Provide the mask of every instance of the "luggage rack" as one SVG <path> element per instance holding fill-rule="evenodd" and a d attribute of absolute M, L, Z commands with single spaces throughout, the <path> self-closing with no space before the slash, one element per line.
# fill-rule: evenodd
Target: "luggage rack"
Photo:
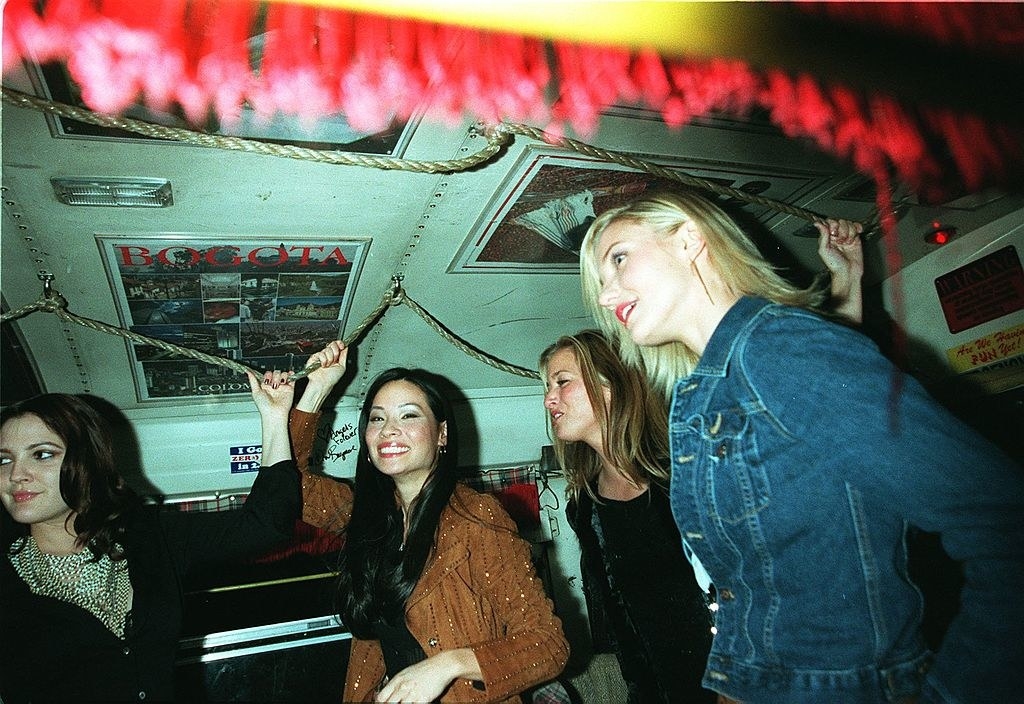
<path fill-rule="evenodd" d="M 178 665 L 208 662 L 249 655 L 351 639 L 351 635 L 340 622 L 336 615 L 326 615 L 320 618 L 307 619 L 225 631 L 180 639 Z"/>
<path fill-rule="evenodd" d="M 303 704 L 337 702 L 344 685 L 351 635 L 334 614 L 325 616 L 210 633 L 181 639 L 176 669 L 177 700 L 198 703 L 211 702 L 272 702 Z"/>

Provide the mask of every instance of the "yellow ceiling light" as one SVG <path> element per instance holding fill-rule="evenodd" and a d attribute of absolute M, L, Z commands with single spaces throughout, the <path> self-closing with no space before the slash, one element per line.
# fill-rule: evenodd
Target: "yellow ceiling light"
<path fill-rule="evenodd" d="M 711 2 L 644 1 L 613 0 L 595 1 L 571 0 L 514 0 L 492 3 L 464 0 L 305 0 L 304 4 L 469 27 L 485 30 L 510 32 L 522 35 L 633 48 L 652 48 L 663 54 L 715 56 L 749 53 L 752 38 L 765 30 L 757 3 Z"/>

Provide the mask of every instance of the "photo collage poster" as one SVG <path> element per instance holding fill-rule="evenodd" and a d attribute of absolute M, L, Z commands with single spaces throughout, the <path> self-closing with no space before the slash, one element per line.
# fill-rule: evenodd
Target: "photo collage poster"
<path fill-rule="evenodd" d="M 123 325 L 135 333 L 214 356 L 232 360 L 258 371 L 269 369 L 301 369 L 310 355 L 340 337 L 369 240 L 357 239 L 321 241 L 277 241 L 200 237 L 193 239 L 101 236 L 97 237 Z M 250 393 L 246 377 L 230 368 L 201 361 L 149 344 L 130 344 L 140 400 Z"/>

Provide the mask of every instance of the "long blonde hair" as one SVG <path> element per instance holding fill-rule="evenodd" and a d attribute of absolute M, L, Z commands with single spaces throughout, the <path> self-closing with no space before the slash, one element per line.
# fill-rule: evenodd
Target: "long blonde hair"
<path fill-rule="evenodd" d="M 629 366 L 645 369 L 651 384 L 669 399 L 676 380 L 691 375 L 700 354 L 679 341 L 651 347 L 638 346 L 611 312 L 599 305 L 598 297 L 602 288 L 597 248 L 601 235 L 613 222 L 630 221 L 649 227 L 660 236 L 669 236 L 688 221 L 693 221 L 706 242 L 709 262 L 731 290 L 740 295 L 759 296 L 778 303 L 818 310 L 827 298 L 821 280 L 805 288 L 797 287 L 778 274 L 775 267 L 766 260 L 743 230 L 717 205 L 692 191 L 654 193 L 642 196 L 625 205 L 605 211 L 591 224 L 582 243 L 580 252 L 581 280 L 584 301 L 606 335 L 615 342 L 622 358 Z"/>
<path fill-rule="evenodd" d="M 572 335 L 563 336 L 541 353 L 539 364 L 542 378 L 546 381 L 549 361 L 554 354 L 563 349 L 571 349 L 579 365 L 583 382 L 595 416 L 600 426 L 605 457 L 625 477 L 638 484 L 646 484 L 652 480 L 667 482 L 669 450 L 668 445 L 667 408 L 662 398 L 652 392 L 641 369 L 630 368 L 624 365 L 604 335 L 599 330 L 584 330 Z M 555 455 L 566 476 L 568 496 L 578 498 L 581 489 L 597 500 L 593 485 L 602 468 L 602 457 L 584 441 L 567 442 L 559 439 L 549 426 L 549 433 L 553 440 Z M 606 405 L 603 391 L 606 387 L 610 392 L 611 402 Z"/>

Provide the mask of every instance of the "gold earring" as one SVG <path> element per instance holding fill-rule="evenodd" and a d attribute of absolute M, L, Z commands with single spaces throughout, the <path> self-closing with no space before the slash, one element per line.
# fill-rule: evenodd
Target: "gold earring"
<path fill-rule="evenodd" d="M 691 268 L 693 272 L 701 283 L 704 290 L 708 298 L 712 305 L 716 304 L 715 303 L 704 280 L 703 279 L 697 266 L 695 260 L 691 259 Z"/>

